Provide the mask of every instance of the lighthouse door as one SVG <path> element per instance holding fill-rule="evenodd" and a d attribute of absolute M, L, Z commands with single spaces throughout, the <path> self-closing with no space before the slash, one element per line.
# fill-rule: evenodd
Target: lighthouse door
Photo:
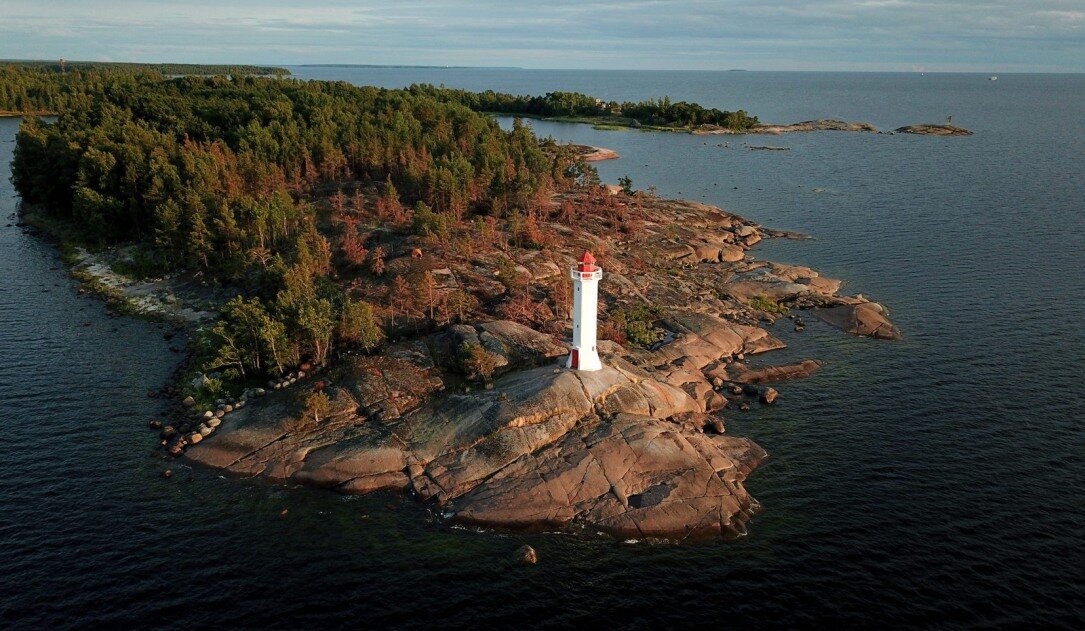
<path fill-rule="evenodd" d="M 571 351 L 571 367 L 574 369 L 579 369 L 579 349 L 573 348 Z"/>

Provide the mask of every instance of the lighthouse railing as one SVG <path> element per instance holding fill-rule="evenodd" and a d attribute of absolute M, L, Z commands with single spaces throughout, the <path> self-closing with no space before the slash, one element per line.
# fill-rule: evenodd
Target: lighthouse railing
<path fill-rule="evenodd" d="M 570 268 L 571 278 L 575 280 L 599 280 L 602 275 L 602 269 L 598 267 L 590 271 L 586 271 L 580 270 L 578 266 L 574 266 Z"/>

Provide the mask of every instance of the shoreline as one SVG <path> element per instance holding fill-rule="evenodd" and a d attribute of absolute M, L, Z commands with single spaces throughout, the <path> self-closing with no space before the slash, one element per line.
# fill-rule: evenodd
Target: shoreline
<path fill-rule="evenodd" d="M 951 125 L 923 124 L 908 125 L 887 131 L 865 122 L 850 122 L 837 119 L 817 119 L 793 123 L 760 123 L 748 129 L 737 130 L 710 125 L 692 126 L 678 126 L 641 124 L 632 119 L 601 116 L 548 116 L 502 112 L 485 112 L 488 116 L 518 118 L 562 123 L 591 125 L 593 129 L 605 131 L 625 130 L 688 133 L 694 135 L 778 135 L 789 133 L 835 131 L 874 133 L 882 135 L 894 135 L 904 133 L 923 135 L 950 136 L 962 136 L 973 135 L 972 131 Z"/>
<path fill-rule="evenodd" d="M 216 314 L 216 310 L 198 307 L 191 291 L 184 291 L 186 285 L 177 274 L 143 279 L 133 278 L 113 269 L 115 264 L 126 262 L 127 247 L 118 247 L 102 252 L 92 252 L 72 242 L 62 224 L 38 214 L 31 205 L 23 203 L 19 215 L 19 226 L 36 232 L 54 242 L 68 270 L 69 275 L 79 281 L 81 289 L 98 296 L 114 311 L 124 315 L 156 321 L 161 321 L 184 327 L 197 326 L 212 322 Z M 179 297 L 177 293 L 188 293 L 187 300 Z"/>

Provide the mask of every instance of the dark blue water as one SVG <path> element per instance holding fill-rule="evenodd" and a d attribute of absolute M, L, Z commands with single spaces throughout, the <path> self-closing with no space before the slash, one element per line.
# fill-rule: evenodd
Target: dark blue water
<path fill-rule="evenodd" d="M 167 379 L 176 360 L 156 325 L 107 318 L 100 302 L 78 296 L 49 246 L 5 224 L 16 203 L 7 181 L 0 188 L 0 600 L 0 628 L 85 625 L 224 626 L 554 626 L 600 621 L 638 626 L 780 625 L 1081 626 L 1085 617 L 1085 226 L 1085 76 L 1002 75 L 996 83 L 977 75 L 602 72 L 308 68 L 298 74 L 396 87 L 418 81 L 531 93 L 570 88 L 620 100 L 662 96 L 748 111 L 775 122 L 834 115 L 891 127 L 952 117 L 977 135 L 950 139 L 825 132 L 765 138 L 703 138 L 678 134 L 596 131 L 587 126 L 534 122 L 538 133 L 618 149 L 623 159 L 596 164 L 606 181 L 628 174 L 636 186 L 717 204 L 768 225 L 807 232 L 815 241 L 766 243 L 757 249 L 763 257 L 811 265 L 888 304 L 907 340 L 894 344 L 851 338 L 813 322 L 803 334 L 778 331 L 792 346 L 775 358 L 816 357 L 827 366 L 812 379 L 783 385 L 779 404 L 729 417 L 729 431 L 752 436 L 773 455 L 747 482 L 765 508 L 737 543 L 681 546 L 634 545 L 559 535 L 514 536 L 440 529 L 411 501 L 392 496 L 350 497 L 229 480 L 155 459 L 147 421 L 159 410 L 144 394 Z M 540 550 L 539 566 L 509 567 L 506 558 L 524 541 Z M 9 161 L 16 121 L 0 121 L 0 164 Z M 750 152 L 742 143 L 790 146 L 790 152 Z M 168 481 L 159 474 L 168 465 L 178 473 Z"/>

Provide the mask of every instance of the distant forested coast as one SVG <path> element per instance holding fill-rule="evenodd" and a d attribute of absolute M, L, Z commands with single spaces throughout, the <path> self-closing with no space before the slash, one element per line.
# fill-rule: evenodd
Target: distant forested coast
<path fill-rule="evenodd" d="M 748 130 L 760 124 L 756 116 L 750 116 L 745 110 L 725 111 L 682 101 L 672 102 L 669 97 L 633 102 L 605 101 L 589 95 L 573 92 L 552 92 L 542 96 L 515 95 L 490 91 L 476 92 L 422 84 L 410 86 L 409 90 L 414 93 L 425 94 L 447 102 L 461 103 L 477 111 L 570 120 L 604 125 L 688 130 L 698 126 L 707 125 L 738 131 Z"/>

